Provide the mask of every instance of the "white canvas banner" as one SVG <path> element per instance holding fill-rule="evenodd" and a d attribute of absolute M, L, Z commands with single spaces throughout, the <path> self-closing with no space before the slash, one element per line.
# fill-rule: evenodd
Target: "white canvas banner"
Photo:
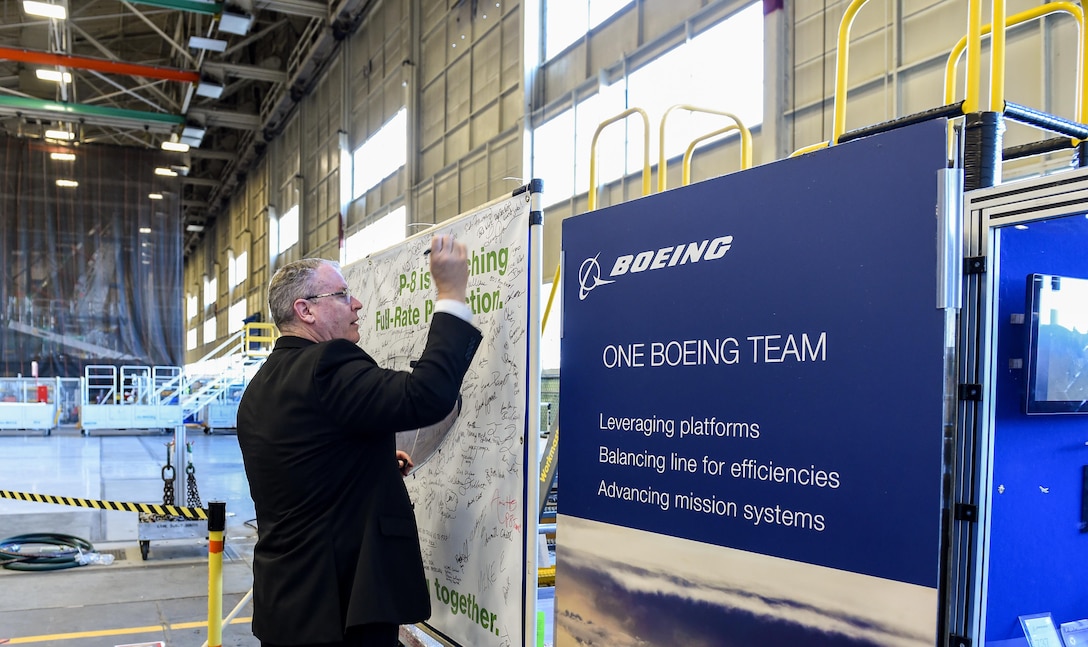
<path fill-rule="evenodd" d="M 438 425 L 398 433 L 397 447 L 411 454 L 415 467 L 406 480 L 415 508 L 433 610 L 429 625 L 463 646 L 519 645 L 523 629 L 526 531 L 535 532 L 535 502 L 525 501 L 526 457 L 528 329 L 530 296 L 529 247 L 530 193 L 526 191 L 487 205 L 344 268 L 349 289 L 364 303 L 360 317 L 361 345 L 382 367 L 407 370 L 423 351 L 436 297 L 427 254 L 433 234 L 451 234 L 467 247 L 469 260 L 468 302 L 484 338 L 461 387 L 462 406 Z"/>

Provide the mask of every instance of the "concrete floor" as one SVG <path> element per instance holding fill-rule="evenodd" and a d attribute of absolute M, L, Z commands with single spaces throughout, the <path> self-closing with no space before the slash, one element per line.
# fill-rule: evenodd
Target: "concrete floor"
<path fill-rule="evenodd" d="M 137 513 L 113 512 L 0 498 L 0 540 L 28 533 L 60 533 L 89 540 L 97 551 L 114 555 L 114 563 L 43 572 L 28 572 L 0 569 L 0 642 L 48 647 L 95 647 L 162 642 L 169 647 L 199 647 L 206 639 L 208 592 L 207 541 L 203 538 L 150 540 L 148 560 L 141 559 Z M 172 434 L 83 436 L 75 429 L 61 429 L 48 436 L 0 434 L 0 490 L 114 501 L 159 503 L 163 501 L 162 469 Z M 216 499 L 226 502 L 227 518 L 223 567 L 224 614 L 232 610 L 251 588 L 251 556 L 257 533 L 252 523 L 255 516 L 235 435 L 207 435 L 197 428 L 186 435 L 193 448 L 193 464 L 202 505 Z M 235 623 L 223 628 L 223 645 L 244 647 L 260 645 L 249 629 L 250 607 L 241 608 Z M 184 468 L 176 471 L 175 500 L 180 505 L 186 496 Z"/>
<path fill-rule="evenodd" d="M 208 572 L 207 541 L 203 538 L 150 540 L 148 560 L 141 559 L 137 513 L 99 510 L 0 498 L 0 540 L 28 533 L 52 533 L 77 536 L 92 543 L 97 551 L 115 556 L 114 562 L 46 572 L 29 572 L 0 569 L 0 645 L 32 645 L 36 647 L 103 647 L 125 645 L 153 646 L 160 641 L 167 647 L 199 647 L 207 640 Z M 122 434 L 104 432 L 83 437 L 77 429 L 61 429 L 48 436 L 0 432 L 0 490 L 133 503 L 163 503 L 162 470 L 173 434 Z M 187 432 L 201 503 L 225 501 L 227 514 L 223 568 L 223 612 L 226 616 L 245 596 L 252 586 L 251 557 L 256 538 L 255 515 L 236 437 L 231 434 L 206 434 L 195 428 Z M 250 629 L 251 606 L 240 608 L 234 623 L 223 627 L 223 646 L 258 647 Z M 538 608 L 548 618 L 544 645 L 552 645 L 552 589 L 542 589 Z M 175 502 L 182 505 L 186 494 L 184 469 L 176 469 Z M 440 647 L 439 643 L 416 630 L 405 644 Z"/>

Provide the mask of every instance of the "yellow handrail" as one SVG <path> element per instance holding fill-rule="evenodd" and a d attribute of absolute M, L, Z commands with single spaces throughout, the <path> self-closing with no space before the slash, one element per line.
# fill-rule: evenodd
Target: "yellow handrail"
<path fill-rule="evenodd" d="M 991 65 L 991 91 L 989 111 L 1004 111 L 1004 94 L 1006 63 L 1006 28 L 1007 30 L 1005 0 L 993 0 L 992 10 Z"/>
<path fill-rule="evenodd" d="M 598 186 L 597 188 L 597 145 L 599 137 L 604 128 L 633 114 L 638 113 L 643 117 L 644 125 L 644 159 L 642 181 L 643 196 L 649 195 L 651 191 L 649 146 L 650 136 L 650 122 L 646 111 L 640 108 L 630 108 L 598 125 L 591 142 L 590 171 L 590 181 L 588 201 L 588 211 L 596 210 Z"/>
<path fill-rule="evenodd" d="M 687 186 L 690 182 L 690 171 L 691 161 L 696 145 L 705 140 L 736 130 L 740 130 L 744 127 L 732 123 L 731 125 L 703 135 L 693 140 L 688 146 L 684 155 L 682 169 L 682 185 Z M 751 167 L 751 152 L 749 149 L 746 160 L 742 151 L 742 157 L 741 170 L 745 170 Z M 750 133 L 748 136 L 750 142 Z"/>
<path fill-rule="evenodd" d="M 869 0 L 853 0 L 847 8 L 840 23 L 837 46 L 837 61 L 835 83 L 835 93 L 833 127 L 833 132 L 830 142 L 833 146 L 845 131 L 846 116 L 845 109 L 847 90 L 847 73 L 849 54 L 849 33 L 857 13 Z"/>
<path fill-rule="evenodd" d="M 269 355 L 272 349 L 272 345 L 276 339 L 276 330 L 274 325 L 270 323 L 251 322 L 244 325 L 242 350 L 247 356 L 256 357 Z"/>
<path fill-rule="evenodd" d="M 1082 8 L 1073 2 L 1057 1 L 1037 6 L 1005 18 L 1005 26 L 1010 27 L 1051 14 L 1064 12 L 1070 15 L 1076 20 L 1080 37 L 1078 48 L 1079 55 L 1075 114 L 1078 122 L 1085 123 L 1088 118 L 1084 111 L 1088 105 L 1088 99 L 1085 95 L 1085 90 L 1088 86 L 1084 81 L 1084 76 L 1088 69 L 1088 46 L 1086 42 L 1087 33 L 1084 27 L 1084 17 Z M 968 38 L 964 36 L 953 48 L 946 63 L 944 100 L 946 105 L 951 104 L 955 99 L 955 81 L 959 59 L 966 47 Z M 992 24 L 980 27 L 980 37 L 992 33 Z M 994 110 L 1003 109 L 1003 105 L 991 106 Z M 966 104 L 963 112 L 968 112 Z"/>
<path fill-rule="evenodd" d="M 869 0 L 852 0 L 845 12 L 839 28 L 837 47 L 837 62 L 835 84 L 835 99 L 832 136 L 829 145 L 836 145 L 845 131 L 846 117 L 845 111 L 847 78 L 849 55 L 849 33 L 857 13 Z M 968 0 L 968 60 L 966 96 L 962 109 L 964 113 L 974 112 L 978 110 L 981 70 L 981 0 Z M 806 152 L 814 149 L 802 149 Z M 1000 11 L 1004 12 L 1003 5 Z"/>
<path fill-rule="evenodd" d="M 554 275 L 552 285 L 542 318 L 541 327 L 541 334 L 545 330 L 553 303 L 554 298 L 556 294 L 559 283 L 561 270 L 561 264 L 557 264 Z"/>
<path fill-rule="evenodd" d="M 658 191 L 665 191 L 667 184 L 666 132 L 666 121 L 671 112 L 676 109 L 684 109 L 689 111 L 724 116 L 732 120 L 736 126 L 714 132 L 695 141 L 697 142 L 729 130 L 738 129 L 741 133 L 742 161 L 742 170 L 752 167 L 752 137 L 749 129 L 743 125 L 739 117 L 731 113 L 717 110 L 701 108 L 686 104 L 677 104 L 668 108 L 662 117 L 659 128 L 659 146 Z M 688 184 L 685 180 L 684 185 Z"/>
<path fill-rule="evenodd" d="M 981 0 L 969 0 L 968 11 L 967 60 L 965 99 L 962 109 L 963 114 L 968 114 L 979 111 L 979 100 L 981 72 Z"/>
<path fill-rule="evenodd" d="M 789 155 L 790 158 L 825 148 L 829 146 L 831 142 L 825 141 L 819 142 L 798 149 Z"/>

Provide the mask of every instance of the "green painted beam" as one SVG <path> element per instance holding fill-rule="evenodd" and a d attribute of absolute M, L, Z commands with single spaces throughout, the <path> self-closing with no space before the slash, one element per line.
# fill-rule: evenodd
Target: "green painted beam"
<path fill-rule="evenodd" d="M 123 109 L 74 103 L 67 103 L 22 97 L 0 95 L 0 109 L 6 108 L 18 110 L 41 112 L 45 111 L 56 116 L 58 120 L 70 120 L 80 117 L 95 117 L 125 120 L 143 123 L 158 123 L 172 125 L 179 125 L 185 123 L 185 118 L 179 115 Z"/>
<path fill-rule="evenodd" d="M 204 2 L 197 0 L 131 0 L 137 4 L 142 4 L 165 8 L 212 15 L 217 15 L 221 13 L 222 9 L 222 2 Z"/>

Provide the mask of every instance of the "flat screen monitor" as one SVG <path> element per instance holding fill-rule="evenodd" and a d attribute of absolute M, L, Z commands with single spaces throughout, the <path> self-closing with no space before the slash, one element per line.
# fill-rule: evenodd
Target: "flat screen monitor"
<path fill-rule="evenodd" d="M 1088 279 L 1044 274 L 1030 274 L 1028 278 L 1028 333 L 1026 413 L 1033 414 L 1088 413 Z"/>

